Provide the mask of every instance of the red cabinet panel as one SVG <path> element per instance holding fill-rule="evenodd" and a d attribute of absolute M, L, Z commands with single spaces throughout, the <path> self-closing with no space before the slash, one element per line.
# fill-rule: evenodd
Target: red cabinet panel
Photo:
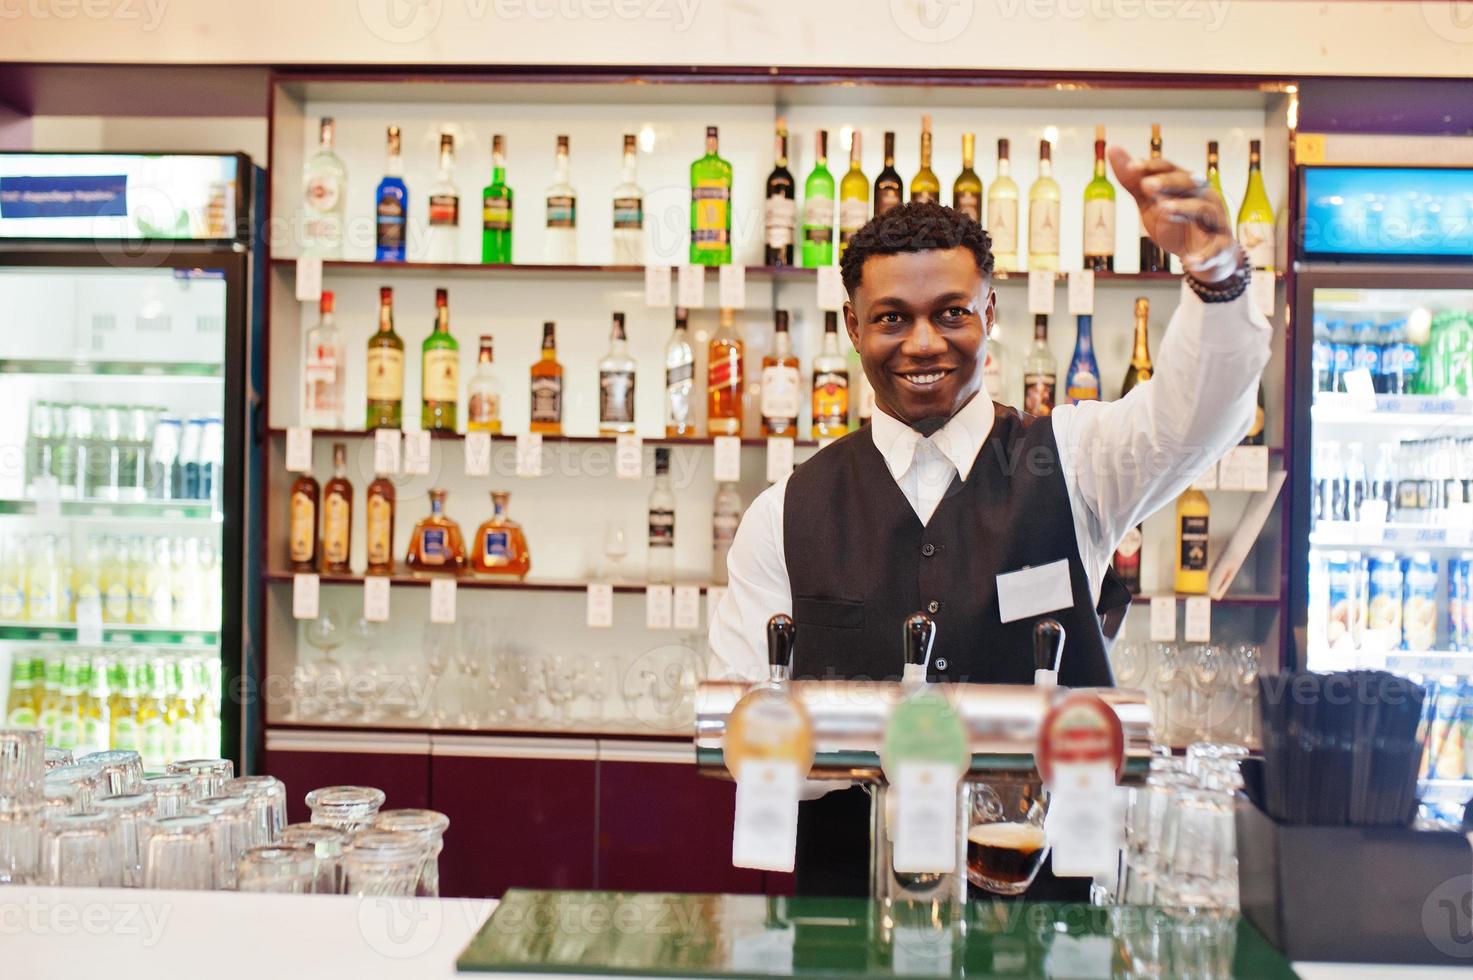
<path fill-rule="evenodd" d="M 421 749 L 409 744 L 393 752 L 375 752 L 367 741 L 360 747 L 344 740 L 324 739 L 320 748 L 312 747 L 309 738 L 275 738 L 269 731 L 262 769 L 285 783 L 289 822 L 305 822 L 311 816 L 304 802 L 307 792 L 323 786 L 347 784 L 378 787 L 386 793 L 385 808 L 421 808 L 430 806 L 430 760 L 427 739 Z"/>

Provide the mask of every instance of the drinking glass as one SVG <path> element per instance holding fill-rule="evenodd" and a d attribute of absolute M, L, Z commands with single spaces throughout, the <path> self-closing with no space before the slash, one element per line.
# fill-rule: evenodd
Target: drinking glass
<path fill-rule="evenodd" d="M 1193 789 L 1196 782 L 1178 767 L 1180 760 L 1170 760 L 1173 764 L 1149 775 L 1144 786 L 1131 789 L 1126 822 L 1125 873 L 1120 887 L 1122 901 L 1129 904 L 1152 904 L 1156 903 L 1158 878 L 1163 859 L 1161 848 L 1167 816 L 1171 811 L 1178 793 Z"/>
<path fill-rule="evenodd" d="M 351 895 L 413 896 L 424 859 L 424 847 L 419 837 L 403 832 L 366 829 L 353 833 L 343 859 L 344 893 Z"/>
<path fill-rule="evenodd" d="M 192 801 L 195 782 L 192 776 L 173 774 L 147 775 L 142 781 L 141 791 L 153 795 L 156 802 L 156 816 L 163 817 L 176 816 L 183 813 L 186 804 Z"/>
<path fill-rule="evenodd" d="M 1203 790 L 1186 790 L 1179 793 L 1167 815 L 1162 842 L 1162 864 L 1157 885 L 1157 904 L 1201 908 L 1223 908 L 1230 899 L 1236 901 L 1236 864 L 1232 807 L 1221 794 Z"/>
<path fill-rule="evenodd" d="M 1117 643 L 1113 652 L 1112 659 L 1117 687 L 1131 689 L 1138 688 L 1144 679 L 1148 665 L 1146 653 L 1142 646 L 1136 643 Z"/>
<path fill-rule="evenodd" d="M 323 717 L 328 720 L 337 720 L 343 716 L 347 676 L 340 662 L 332 654 L 347 638 L 343 613 L 324 605 L 320 610 L 319 616 L 309 622 L 305 630 L 305 638 L 308 644 L 322 651 L 324 657 L 315 667 L 314 673 Z"/>
<path fill-rule="evenodd" d="M 70 812 L 91 812 L 93 801 L 108 795 L 120 795 L 111 793 L 109 778 L 101 766 L 85 763 L 76 763 L 69 766 L 58 767 L 47 772 L 43 784 L 43 796 L 48 802 L 48 811 L 56 812 L 55 803 L 64 795 L 73 801 Z"/>
<path fill-rule="evenodd" d="M 1257 726 L 1258 718 L 1257 702 L 1258 692 L 1258 680 L 1261 670 L 1262 656 L 1260 646 L 1253 644 L 1244 644 L 1237 647 L 1234 652 L 1232 668 L 1233 679 L 1237 690 L 1237 719 L 1232 734 L 1233 739 L 1245 745 L 1258 742 Z"/>
<path fill-rule="evenodd" d="M 217 886 L 213 828 L 213 818 L 199 814 L 187 814 L 177 816 L 153 818 L 148 825 L 148 834 L 144 848 L 143 887 L 151 889 L 210 890 Z"/>
<path fill-rule="evenodd" d="M 37 848 L 37 837 L 41 823 L 41 807 L 37 804 L 0 807 L 0 885 L 31 883 L 36 872 Z"/>
<path fill-rule="evenodd" d="M 332 786 L 315 789 L 307 794 L 306 803 L 311 811 L 311 823 L 337 828 L 351 833 L 369 826 L 386 799 L 385 793 L 377 788 L 358 786 Z"/>
<path fill-rule="evenodd" d="M 276 844 L 250 848 L 241 855 L 237 864 L 237 889 L 242 892 L 305 893 L 311 892 L 315 873 L 315 858 L 312 848 L 301 845 Z"/>
<path fill-rule="evenodd" d="M 541 659 L 546 695 L 552 707 L 554 719 L 566 719 L 569 703 L 573 698 L 572 683 L 567 663 L 561 655 Z"/>
<path fill-rule="evenodd" d="M 99 814 L 63 814 L 54 816 L 41 828 L 39 884 L 56 886 L 117 887 L 121 885 L 121 870 L 117 855 L 109 845 L 109 819 L 107 815 Z"/>
<path fill-rule="evenodd" d="M 45 735 L 39 728 L 0 728 L 0 807 L 24 805 L 30 806 L 40 802 L 45 768 Z"/>
<path fill-rule="evenodd" d="M 212 831 L 215 860 L 216 887 L 227 890 L 236 887 L 237 862 L 241 854 L 249 848 L 254 826 L 251 813 L 251 799 L 246 796 L 217 795 L 185 804 L 184 813 L 212 817 Z"/>
<path fill-rule="evenodd" d="M 120 867 L 120 882 L 123 887 L 141 887 L 143 882 L 143 843 L 155 814 L 155 800 L 151 793 L 141 792 L 100 798 L 95 804 L 97 812 L 107 817 L 109 824 L 109 845 Z"/>
<path fill-rule="evenodd" d="M 44 762 L 44 767 L 47 771 L 60 766 L 73 764 L 75 760 L 72 750 L 48 745 L 45 749 Z"/>
<path fill-rule="evenodd" d="M 276 842 L 282 827 L 286 825 L 286 801 L 284 784 L 278 778 L 268 775 L 235 777 L 222 785 L 222 795 L 244 795 L 249 801 L 247 811 L 249 828 L 247 836 L 249 846 L 257 846 Z"/>
<path fill-rule="evenodd" d="M 314 874 L 311 892 L 319 894 L 337 894 L 341 892 L 341 860 L 350 836 L 341 830 L 323 825 L 307 823 L 296 823 L 284 828 L 280 837 L 281 843 L 311 847 L 314 854 Z"/>
<path fill-rule="evenodd" d="M 228 759 L 208 759 L 197 759 L 179 760 L 169 764 L 166 768 L 166 773 L 189 776 L 195 781 L 191 797 L 196 800 L 220 795 L 224 783 L 234 778 L 234 768 L 233 761 Z"/>
<path fill-rule="evenodd" d="M 1190 685 L 1189 692 L 1191 717 L 1194 721 L 1192 734 L 1196 739 L 1205 740 L 1214 737 L 1219 719 L 1214 710 L 1219 681 L 1223 672 L 1224 661 L 1222 649 L 1214 644 L 1200 644 L 1189 648 Z"/>
<path fill-rule="evenodd" d="M 603 703 L 607 697 L 610 679 L 610 674 L 603 659 L 593 659 L 588 663 L 587 682 L 587 695 L 593 706 L 593 721 L 602 721 L 604 716 Z"/>
<path fill-rule="evenodd" d="M 140 754 L 133 750 L 108 750 L 88 754 L 77 760 L 77 764 L 90 764 L 100 766 L 106 778 L 108 795 L 118 795 L 140 791 L 143 774 L 143 766 Z"/>
<path fill-rule="evenodd" d="M 993 894 L 1011 896 L 1022 894 L 1032 883 L 1049 852 L 1044 831 L 1047 802 L 1042 784 L 1033 780 L 1012 782 L 980 783 L 973 785 L 967 847 L 967 874 L 970 883 Z"/>
<path fill-rule="evenodd" d="M 612 520 L 606 526 L 604 541 L 604 554 L 607 560 L 606 578 L 610 583 L 619 581 L 622 562 L 627 557 L 629 550 L 628 538 L 625 522 L 618 520 Z"/>
<path fill-rule="evenodd" d="M 438 858 L 443 848 L 443 836 L 449 825 L 449 818 L 443 814 L 429 809 L 392 809 L 379 812 L 373 822 L 373 828 L 378 830 L 411 833 L 420 839 L 425 852 L 417 883 L 415 894 L 421 897 L 439 897 L 438 870 Z"/>

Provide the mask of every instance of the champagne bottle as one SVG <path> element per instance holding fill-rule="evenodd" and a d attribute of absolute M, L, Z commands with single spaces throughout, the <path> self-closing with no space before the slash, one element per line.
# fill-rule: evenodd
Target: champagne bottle
<path fill-rule="evenodd" d="M 904 186 L 900 176 L 894 165 L 895 145 L 895 132 L 886 131 L 884 135 L 884 167 L 876 178 L 874 186 L 874 215 L 878 216 L 902 203 Z"/>
<path fill-rule="evenodd" d="M 1059 269 L 1059 239 L 1060 189 L 1052 175 L 1051 144 L 1046 140 L 1040 140 L 1038 175 L 1029 191 L 1029 212 L 1028 269 L 1050 271 Z"/>
<path fill-rule="evenodd" d="M 1139 240 L 1139 272 L 1155 272 L 1166 271 L 1168 267 L 1165 253 L 1146 232 L 1143 228 Z M 1149 159 L 1158 161 L 1162 155 L 1161 124 L 1152 124 L 1149 148 Z"/>
<path fill-rule="evenodd" d="M 1017 271 L 1018 263 L 1019 190 L 1010 173 L 1009 139 L 998 139 L 997 176 L 987 194 L 987 231 L 991 237 L 996 269 L 1006 271 Z"/>
<path fill-rule="evenodd" d="M 840 182 L 839 226 L 840 230 L 839 245 L 841 258 L 852 236 L 859 231 L 869 219 L 869 183 L 862 169 L 861 133 L 856 129 L 852 135 L 850 167 Z"/>
<path fill-rule="evenodd" d="M 1125 396 L 1139 384 L 1150 379 L 1153 369 L 1148 342 L 1149 301 L 1141 296 L 1135 300 L 1134 314 L 1135 318 L 1133 350 L 1131 360 L 1122 385 L 1121 398 Z M 1141 590 L 1140 567 L 1143 539 L 1143 526 L 1138 525 L 1128 530 L 1118 544 L 1112 559 L 1112 567 L 1130 592 L 1137 595 Z"/>
<path fill-rule="evenodd" d="M 975 133 L 963 133 L 962 138 L 962 170 L 954 183 L 952 207 L 980 223 L 983 192 L 983 184 L 974 169 L 975 145 Z"/>
<path fill-rule="evenodd" d="M 922 120 L 922 127 L 920 147 L 920 168 L 910 184 L 910 198 L 911 202 L 940 203 L 940 185 L 939 180 L 931 168 L 932 146 L 931 115 L 923 115 Z"/>
<path fill-rule="evenodd" d="M 1115 189 L 1106 175 L 1105 154 L 1106 143 L 1103 126 L 1096 126 L 1094 149 L 1094 174 L 1084 191 L 1083 265 L 1086 270 L 1113 271 L 1115 245 Z"/>
<path fill-rule="evenodd" d="M 1275 236 L 1273 211 L 1265 189 L 1261 171 L 1260 141 L 1253 139 L 1250 143 L 1249 174 L 1243 202 L 1237 217 L 1237 239 L 1248 255 L 1250 265 L 1255 269 L 1273 269 L 1275 262 Z"/>

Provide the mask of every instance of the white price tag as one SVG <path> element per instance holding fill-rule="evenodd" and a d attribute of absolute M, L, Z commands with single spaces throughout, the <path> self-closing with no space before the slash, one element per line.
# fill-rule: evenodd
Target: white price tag
<path fill-rule="evenodd" d="M 400 471 L 401 432 L 396 429 L 378 429 L 375 433 L 374 458 L 374 470 L 377 475 L 394 475 Z"/>
<path fill-rule="evenodd" d="M 1154 642 L 1175 643 L 1177 636 L 1177 604 L 1175 596 L 1153 596 L 1150 601 L 1150 640 Z"/>
<path fill-rule="evenodd" d="M 689 308 L 700 308 L 704 306 L 705 284 L 705 265 L 682 265 L 677 268 L 678 290 L 678 305 Z"/>
<path fill-rule="evenodd" d="M 1243 480 L 1243 489 L 1249 492 L 1263 493 L 1268 491 L 1268 472 L 1269 450 L 1267 446 L 1241 446 L 1236 451 L 1242 462 Z"/>
<path fill-rule="evenodd" d="M 430 603 L 430 621 L 436 624 L 453 624 L 456 620 L 456 606 L 457 584 L 455 579 L 442 577 L 431 580 Z"/>
<path fill-rule="evenodd" d="M 1379 498 L 1369 498 L 1362 502 L 1359 515 L 1359 523 L 1363 534 L 1366 540 L 1380 543 L 1386 525 L 1388 514 L 1388 504 L 1386 500 Z"/>
<path fill-rule="evenodd" d="M 90 596 L 77 600 L 75 613 L 76 627 L 76 644 L 83 646 L 99 646 L 103 640 L 102 606 L 100 597 Z"/>
<path fill-rule="evenodd" d="M 1214 490 L 1218 489 L 1218 466 L 1215 461 L 1205 469 L 1191 485 L 1192 489 L 1204 491 Z"/>
<path fill-rule="evenodd" d="M 1352 411 L 1365 412 L 1377 412 L 1377 404 L 1373 381 L 1368 369 L 1358 368 L 1348 372 L 1343 376 Z"/>
<path fill-rule="evenodd" d="M 743 309 L 746 305 L 745 280 L 745 267 L 737 264 L 720 266 L 719 281 L 719 307 L 731 309 Z"/>
<path fill-rule="evenodd" d="M 1266 317 L 1272 317 L 1275 311 L 1276 301 L 1274 272 L 1267 270 L 1254 269 L 1252 273 L 1250 289 L 1254 303 Z"/>
<path fill-rule="evenodd" d="M 780 872 L 790 872 L 794 869 L 799 790 L 803 775 L 796 763 L 787 760 L 747 758 L 742 762 L 736 790 L 732 860 L 733 866 Z"/>
<path fill-rule="evenodd" d="M 465 476 L 490 476 L 491 436 L 487 432 L 472 432 L 465 435 L 464 446 Z"/>
<path fill-rule="evenodd" d="M 894 790 L 896 794 L 893 861 L 895 871 L 905 873 L 946 873 L 955 870 L 957 853 L 956 818 L 958 810 L 957 789 L 960 773 L 956 766 L 943 763 L 910 761 L 900 763 Z"/>
<path fill-rule="evenodd" d="M 1189 596 L 1185 601 L 1184 640 L 1193 643 L 1205 643 L 1211 641 L 1211 599 L 1206 596 Z"/>
<path fill-rule="evenodd" d="M 673 600 L 673 628 L 684 630 L 695 630 L 699 628 L 700 618 L 700 588 L 696 586 L 687 586 L 683 585 L 674 587 Z"/>
<path fill-rule="evenodd" d="M 319 614 L 319 592 L 320 588 L 318 575 L 309 573 L 298 573 L 293 577 L 293 617 L 298 620 L 315 619 Z"/>
<path fill-rule="evenodd" d="M 791 474 L 794 464 L 794 439 L 782 437 L 770 437 L 767 441 L 766 470 L 766 480 L 770 483 L 778 482 Z"/>
<path fill-rule="evenodd" d="M 59 518 L 61 513 L 59 483 L 56 477 L 49 475 L 36 477 L 33 482 L 33 491 L 36 503 L 35 508 L 36 516 L 40 518 Z"/>
<path fill-rule="evenodd" d="M 1122 821 L 1115 818 L 1115 773 L 1108 763 L 1055 763 L 1050 784 L 1049 808 L 1045 827 L 1055 874 L 1062 877 L 1085 877 L 1109 873 L 1117 867 L 1122 834 Z"/>
<path fill-rule="evenodd" d="M 645 269 L 645 297 L 646 305 L 652 307 L 668 307 L 672 305 L 671 279 L 671 267 L 663 265 L 647 265 Z"/>
<path fill-rule="evenodd" d="M 716 482 L 736 482 L 740 480 L 741 441 L 737 436 L 716 436 L 713 441 L 713 477 Z"/>
<path fill-rule="evenodd" d="M 1223 458 L 1219 463 L 1217 473 L 1217 489 L 1225 491 L 1240 491 L 1245 489 L 1245 477 L 1244 466 L 1245 458 L 1241 452 L 1242 447 L 1233 447 Z"/>
<path fill-rule="evenodd" d="M 543 439 L 541 433 L 521 433 L 517 436 L 516 459 L 516 476 L 521 477 L 541 477 L 543 468 Z"/>
<path fill-rule="evenodd" d="M 613 624 L 613 594 L 612 585 L 605 583 L 594 583 L 587 586 L 586 607 L 586 625 L 590 628 L 611 628 Z"/>
<path fill-rule="evenodd" d="M 1094 306 L 1095 274 L 1093 270 L 1079 270 L 1068 272 L 1068 310 L 1071 315 L 1094 315 Z"/>
<path fill-rule="evenodd" d="M 1028 275 L 1028 310 L 1030 314 L 1052 314 L 1054 310 L 1055 286 L 1055 272 L 1041 270 L 1029 270 Z"/>
<path fill-rule="evenodd" d="M 673 588 L 668 585 L 651 585 L 646 588 L 646 629 L 668 629 L 673 627 Z"/>
<path fill-rule="evenodd" d="M 389 597 L 390 581 L 388 577 L 379 575 L 371 575 L 364 578 L 363 601 L 363 618 L 369 622 L 387 622 L 390 617 L 390 608 Z"/>
<path fill-rule="evenodd" d="M 642 438 L 634 434 L 620 434 L 616 440 L 615 461 L 616 477 L 620 479 L 640 479 L 642 475 Z"/>
<path fill-rule="evenodd" d="M 428 475 L 430 470 L 431 436 L 427 430 L 411 430 L 403 433 L 403 473 L 410 475 Z"/>
<path fill-rule="evenodd" d="M 837 266 L 819 266 L 817 272 L 816 305 L 822 310 L 842 311 L 846 297 L 840 271 Z"/>
<path fill-rule="evenodd" d="M 286 469 L 290 472 L 310 473 L 312 469 L 312 429 L 304 427 L 292 427 L 286 431 Z"/>
<path fill-rule="evenodd" d="M 323 272 L 323 260 L 316 256 L 302 256 L 296 260 L 295 297 L 299 302 L 316 302 L 321 300 Z"/>
<path fill-rule="evenodd" d="M 708 624 L 714 621 L 714 616 L 727 592 L 727 587 L 713 585 L 708 587 L 706 601 L 706 616 Z"/>

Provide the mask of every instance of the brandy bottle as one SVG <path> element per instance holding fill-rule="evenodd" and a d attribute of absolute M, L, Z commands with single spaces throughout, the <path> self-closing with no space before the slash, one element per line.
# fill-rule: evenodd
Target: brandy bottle
<path fill-rule="evenodd" d="M 493 515 L 477 529 L 471 563 L 475 571 L 486 574 L 525 577 L 530 570 L 530 555 L 524 533 L 520 525 L 508 517 L 509 491 L 492 491 Z"/>
<path fill-rule="evenodd" d="M 446 489 L 430 489 L 431 513 L 417 523 L 411 538 L 405 565 L 415 574 L 439 573 L 462 574 L 466 563 L 466 553 L 462 534 L 459 525 L 445 515 Z"/>
<path fill-rule="evenodd" d="M 308 473 L 303 473 L 293 482 L 289 503 L 289 561 L 292 571 L 315 572 L 320 545 L 318 514 L 320 498 L 319 483 Z"/>
<path fill-rule="evenodd" d="M 347 477 L 346 444 L 336 443 L 333 447 L 334 476 L 323 488 L 323 508 L 321 546 L 322 570 L 327 573 L 347 574 L 350 570 L 351 522 L 353 488 Z"/>
<path fill-rule="evenodd" d="M 393 483 L 381 474 L 367 487 L 365 507 L 366 511 L 365 534 L 368 574 L 391 574 L 394 566 L 393 550 L 396 491 Z"/>

